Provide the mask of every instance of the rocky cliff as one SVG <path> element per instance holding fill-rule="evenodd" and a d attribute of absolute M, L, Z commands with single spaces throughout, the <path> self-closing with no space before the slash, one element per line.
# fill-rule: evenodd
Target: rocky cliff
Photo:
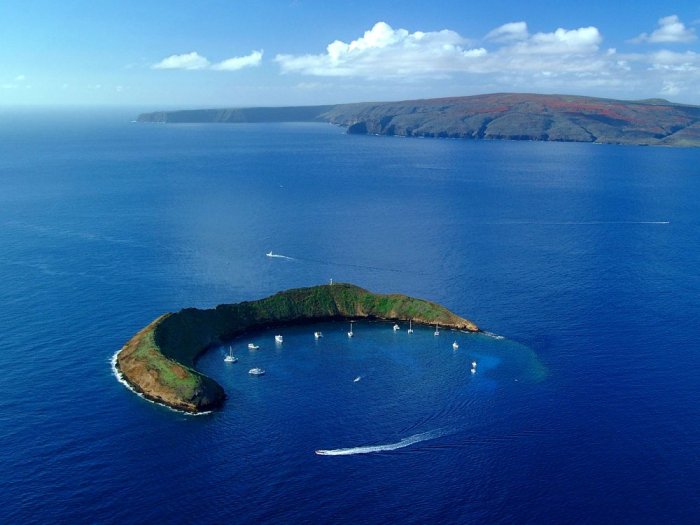
<path fill-rule="evenodd" d="M 312 121 L 329 122 L 346 127 L 349 133 L 444 138 L 587 142 L 638 145 L 658 145 L 682 147 L 700 147 L 700 107 L 676 104 L 660 99 L 626 101 L 578 96 L 501 93 L 484 95 L 407 101 L 278 108 L 254 108 L 199 110 L 151 113 L 139 115 L 139 120 L 145 122 L 271 122 Z"/>

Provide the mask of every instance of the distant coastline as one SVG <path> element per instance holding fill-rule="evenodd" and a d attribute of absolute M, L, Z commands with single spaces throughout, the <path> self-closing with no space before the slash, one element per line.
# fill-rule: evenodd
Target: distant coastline
<path fill-rule="evenodd" d="M 323 320 L 373 318 L 392 320 L 411 320 L 417 324 L 439 324 L 444 327 L 475 332 L 481 331 L 473 322 L 458 316 L 438 304 L 397 294 L 387 295 L 375 294 L 354 285 L 340 283 L 284 291 L 261 300 L 224 305 L 206 310 L 190 308 L 160 316 L 132 337 L 113 358 L 112 365 L 118 380 L 143 397 L 174 409 L 194 414 L 204 413 L 220 407 L 226 398 L 224 390 L 217 382 L 194 369 L 195 360 L 207 349 L 240 336 L 249 330 L 281 325 L 308 323 Z"/>
<path fill-rule="evenodd" d="M 350 134 L 365 134 L 466 139 L 547 141 L 683 147 L 700 147 L 700 106 L 676 104 L 662 99 L 628 101 L 569 95 L 499 93 L 485 95 L 390 102 L 288 107 L 229 108 L 151 112 L 138 115 L 138 122 L 179 123 L 326 122 L 345 127 Z"/>

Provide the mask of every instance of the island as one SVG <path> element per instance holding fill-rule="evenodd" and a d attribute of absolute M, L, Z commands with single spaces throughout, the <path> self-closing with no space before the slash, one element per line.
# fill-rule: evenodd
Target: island
<path fill-rule="evenodd" d="M 629 101 L 581 96 L 516 93 L 496 93 L 471 96 L 387 102 L 373 102 L 316 106 L 206 109 L 145 113 L 138 116 L 138 122 L 180 123 L 326 122 L 345 127 L 349 134 L 366 134 L 409 137 L 576 142 L 683 147 L 700 147 L 700 106 L 677 104 L 661 99 Z"/>
<path fill-rule="evenodd" d="M 391 321 L 412 321 L 416 324 L 438 324 L 442 327 L 473 332 L 481 331 L 473 322 L 458 316 L 442 306 L 435 303 L 398 294 L 376 294 L 352 284 L 337 283 L 284 291 L 260 300 L 221 305 L 211 309 L 187 308 L 175 313 L 164 314 L 134 335 L 115 355 L 114 366 L 121 379 L 132 389 L 147 399 L 174 409 L 194 414 L 208 412 L 221 406 L 226 398 L 224 390 L 216 381 L 194 369 L 197 358 L 209 348 L 228 342 L 250 331 L 295 324 L 334 320 L 379 319 Z"/>

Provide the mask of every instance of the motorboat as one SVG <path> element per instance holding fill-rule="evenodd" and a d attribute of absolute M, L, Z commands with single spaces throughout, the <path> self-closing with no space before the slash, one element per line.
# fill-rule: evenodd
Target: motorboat
<path fill-rule="evenodd" d="M 246 346 L 251 350 L 255 350 L 259 349 L 259 346 L 254 344 L 255 343 L 250 343 Z"/>
<path fill-rule="evenodd" d="M 281 335 L 275 335 L 275 343 L 281 344 L 282 342 L 283 344 L 283 336 Z"/>
<path fill-rule="evenodd" d="M 318 331 L 314 332 L 314 337 L 315 339 L 319 339 L 319 338 L 323 337 L 323 336 L 322 332 Z"/>
<path fill-rule="evenodd" d="M 268 257 L 273 257 L 275 256 L 271 250 L 270 252 L 265 255 Z"/>
<path fill-rule="evenodd" d="M 249 374 L 253 376 L 260 376 L 265 374 L 265 370 L 261 368 L 257 368 L 257 367 L 249 370 Z"/>
<path fill-rule="evenodd" d="M 459 348 L 459 344 L 455 341 L 456 342 L 453 342 L 452 346 L 454 350 L 457 350 Z"/>
<path fill-rule="evenodd" d="M 393 327 L 393 331 L 395 332 L 399 330 L 400 330 L 400 326 L 398 324 L 394 324 Z"/>

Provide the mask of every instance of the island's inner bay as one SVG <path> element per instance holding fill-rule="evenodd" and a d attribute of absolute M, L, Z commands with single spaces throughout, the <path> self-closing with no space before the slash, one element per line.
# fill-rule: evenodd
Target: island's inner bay
<path fill-rule="evenodd" d="M 546 370 L 532 350 L 516 342 L 491 335 L 444 329 L 435 337 L 433 327 L 415 325 L 413 334 L 407 333 L 408 323 L 399 322 L 401 330 L 394 331 L 392 322 L 361 320 L 354 324 L 352 339 L 347 336 L 349 323 L 337 321 L 290 326 L 255 332 L 208 351 L 197 361 L 197 368 L 223 386 L 228 396 L 225 409 L 228 416 L 270 438 L 264 429 L 279 425 L 281 417 L 288 421 L 290 433 L 306 435 L 305 451 L 310 454 L 320 450 L 328 455 L 356 455 L 394 451 L 417 452 L 440 443 L 440 439 L 467 432 L 497 395 L 498 390 L 527 392 L 546 377 Z M 253 366 L 265 369 L 265 375 L 257 378 L 248 373 Z M 234 363 L 224 362 L 230 347 L 238 360 Z M 283 334 L 283 344 L 276 343 L 274 337 Z M 322 331 L 323 337 L 315 339 L 314 331 Z M 247 347 L 251 343 L 260 348 L 253 350 Z"/>

